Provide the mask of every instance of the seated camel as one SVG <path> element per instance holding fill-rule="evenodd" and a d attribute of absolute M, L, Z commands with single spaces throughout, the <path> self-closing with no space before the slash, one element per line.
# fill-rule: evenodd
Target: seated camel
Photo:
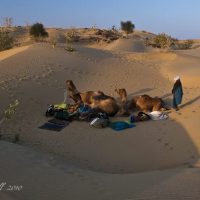
<path fill-rule="evenodd" d="M 121 89 L 115 89 L 115 92 L 120 96 L 121 104 L 122 102 L 121 112 L 129 112 L 136 108 L 137 109 L 144 112 L 148 112 L 165 110 L 168 108 L 165 108 L 164 103 L 162 99 L 157 97 L 149 97 L 151 96 L 144 94 L 146 95 L 137 96 L 133 97 L 129 100 L 128 101 L 127 94 L 127 93 L 125 89 L 123 88 Z"/>
<path fill-rule="evenodd" d="M 157 97 L 151 97 L 148 95 L 142 95 L 138 97 L 136 101 L 136 108 L 144 112 L 160 111 L 165 110 L 167 109 L 164 107 L 164 103 L 162 99 Z"/>
<path fill-rule="evenodd" d="M 137 97 L 133 97 L 133 99 L 129 100 L 128 101 L 128 97 L 127 94 L 126 89 L 122 88 L 120 89 L 115 89 L 115 91 L 119 96 L 121 103 L 120 109 L 118 114 L 123 116 L 124 115 L 129 115 L 131 112 L 132 111 L 136 108 L 136 105 Z"/>
<path fill-rule="evenodd" d="M 100 91 L 96 92 L 92 91 L 88 91 L 83 93 L 78 91 L 75 86 L 73 82 L 74 81 L 68 80 L 66 82 L 67 88 L 67 92 L 69 97 L 73 99 L 75 102 L 76 103 L 83 103 L 88 105 L 92 108 L 97 110 L 98 111 L 106 112 L 109 116 L 113 116 L 119 111 L 119 107 L 116 100 L 114 98 L 107 95 Z"/>

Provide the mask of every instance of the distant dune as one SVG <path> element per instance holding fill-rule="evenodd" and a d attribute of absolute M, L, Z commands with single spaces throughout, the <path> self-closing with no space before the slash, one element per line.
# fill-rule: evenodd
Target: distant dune
<path fill-rule="evenodd" d="M 199 80 L 200 72 L 200 67 L 199 63 L 200 63 L 199 49 L 194 49 L 196 50 L 189 50 L 181 52 L 182 51 L 177 52 L 175 59 L 174 59 L 170 62 L 165 63 L 162 68 L 164 73 L 168 74 L 172 77 L 177 75 L 177 74 L 181 76 L 184 83 L 189 87 L 199 87 L 200 85 L 200 78 Z"/>
<path fill-rule="evenodd" d="M 120 51 L 137 52 L 145 52 L 154 51 L 154 49 L 150 47 L 146 47 L 144 43 L 144 41 L 136 39 L 130 38 L 132 39 L 119 39 L 116 41 L 107 46 L 108 51 L 109 50 L 116 51 Z"/>

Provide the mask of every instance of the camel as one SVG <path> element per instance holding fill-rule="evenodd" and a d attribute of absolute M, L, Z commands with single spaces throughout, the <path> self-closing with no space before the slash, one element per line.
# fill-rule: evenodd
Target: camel
<path fill-rule="evenodd" d="M 69 98 L 73 99 L 73 100 L 76 104 L 81 105 L 83 102 L 81 97 L 80 94 L 76 88 L 76 87 L 73 82 L 74 81 L 68 80 L 67 79 L 66 84 L 67 94 Z"/>
<path fill-rule="evenodd" d="M 113 116 L 119 111 L 119 107 L 116 100 L 112 97 L 105 94 L 101 91 L 94 92 L 96 91 L 78 92 L 72 80 L 67 80 L 66 83 L 68 95 L 71 98 L 76 102 L 74 103 L 81 103 L 89 105 L 92 108 L 98 111 L 105 112 L 109 115 L 107 116 Z"/>
<path fill-rule="evenodd" d="M 128 100 L 127 95 L 127 93 L 125 89 L 123 88 L 119 89 L 115 89 L 115 91 L 120 97 L 121 103 L 122 105 L 121 110 L 122 114 L 123 112 L 125 113 L 133 111 L 135 109 L 137 109 L 144 112 L 148 112 L 165 110 L 168 108 L 165 108 L 163 100 L 161 98 L 155 97 L 154 98 L 149 96 L 150 95 L 144 95 L 132 97 L 132 99 Z"/>
<path fill-rule="evenodd" d="M 119 114 L 122 115 L 129 115 L 136 107 L 136 103 L 138 98 L 139 98 L 138 96 L 134 97 L 133 96 L 131 100 L 128 100 L 128 98 L 127 94 L 126 89 L 122 88 L 120 89 L 115 89 L 115 92 L 119 95 L 121 103 Z"/>
<path fill-rule="evenodd" d="M 142 95 L 137 98 L 136 104 L 136 108 L 137 108 L 142 111 L 144 112 L 161 111 L 166 110 L 165 106 L 164 108 L 164 103 L 162 99 L 157 97 L 149 97 L 151 96 L 144 94 L 146 95 Z"/>
<path fill-rule="evenodd" d="M 94 103 L 95 98 L 99 97 L 99 98 L 101 97 L 102 99 L 105 95 L 102 91 L 98 91 L 96 92 L 92 91 L 88 91 L 86 92 L 81 93 L 83 92 L 81 92 L 79 93 L 83 102 L 85 102 L 83 103 L 89 105 L 93 103 Z"/>

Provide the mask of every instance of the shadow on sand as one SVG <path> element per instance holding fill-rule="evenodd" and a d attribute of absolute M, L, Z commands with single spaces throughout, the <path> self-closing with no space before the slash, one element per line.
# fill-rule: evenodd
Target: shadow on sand
<path fill-rule="evenodd" d="M 192 104 L 200 99 L 200 96 L 198 96 L 193 99 L 181 105 L 180 108 L 183 108 Z"/>
<path fill-rule="evenodd" d="M 169 97 L 173 95 L 170 93 L 168 93 L 164 95 L 160 97 L 160 98 L 164 99 Z"/>
<path fill-rule="evenodd" d="M 154 90 L 154 88 L 144 88 L 139 90 L 136 92 L 132 92 L 134 93 L 129 94 L 129 96 L 136 95 L 143 94 L 150 91 Z"/>

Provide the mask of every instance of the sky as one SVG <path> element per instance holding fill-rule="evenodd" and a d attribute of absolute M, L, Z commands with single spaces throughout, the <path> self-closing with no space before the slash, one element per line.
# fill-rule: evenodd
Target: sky
<path fill-rule="evenodd" d="M 59 27 L 63 28 L 74 27 L 90 27 L 95 26 L 101 28 L 110 28 L 114 25 L 119 28 L 120 26 L 120 22 L 130 20 L 135 24 L 136 29 L 149 31 L 155 33 L 160 33 L 164 32 L 178 39 L 193 39 L 200 38 L 200 0 L 0 0 L 0 22 L 2 23 L 4 17 L 12 17 L 15 25 L 24 25 L 27 23 L 31 24 L 37 22 L 42 22 L 47 27 Z"/>

